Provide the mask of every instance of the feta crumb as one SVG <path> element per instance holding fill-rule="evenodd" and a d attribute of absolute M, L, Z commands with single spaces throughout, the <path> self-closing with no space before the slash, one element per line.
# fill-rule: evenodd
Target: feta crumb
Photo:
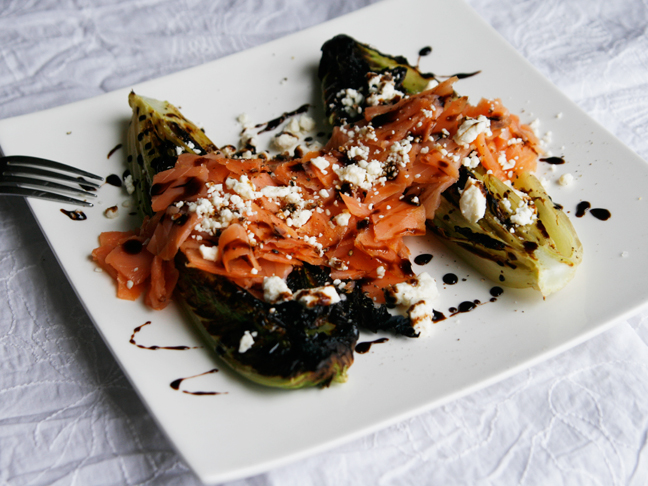
<path fill-rule="evenodd" d="M 377 271 L 377 275 L 379 278 L 383 278 L 385 276 L 386 270 L 384 266 L 379 266 L 376 271 Z"/>
<path fill-rule="evenodd" d="M 479 115 L 478 119 L 467 118 L 462 124 L 453 138 L 457 144 L 461 145 L 470 143 L 474 141 L 480 133 L 484 133 L 490 136 L 492 133 L 490 129 L 490 120 L 483 115 Z"/>
<path fill-rule="evenodd" d="M 462 165 L 466 167 L 471 169 L 475 169 L 480 163 L 481 161 L 477 153 L 477 152 L 474 151 L 469 154 L 469 156 L 463 158 L 462 163 Z"/>
<path fill-rule="evenodd" d="M 408 315 L 412 324 L 412 327 L 419 333 L 419 337 L 429 337 L 433 331 L 433 310 L 431 305 L 427 300 L 422 300 L 411 306 L 408 310 Z"/>
<path fill-rule="evenodd" d="M 516 209 L 515 213 L 511 217 L 511 222 L 520 226 L 525 226 L 533 223 L 537 218 L 537 216 L 534 210 L 531 206 L 524 204 Z"/>
<path fill-rule="evenodd" d="M 390 292 L 395 301 L 395 304 L 409 307 L 422 300 L 431 300 L 436 298 L 439 294 L 438 290 L 436 286 L 436 282 L 427 272 L 423 272 L 409 282 L 405 282 L 399 283 L 393 286 Z"/>
<path fill-rule="evenodd" d="M 529 126 L 537 137 L 539 137 L 539 132 L 540 120 L 536 118 L 530 124 L 529 122 Z"/>
<path fill-rule="evenodd" d="M 293 212 L 292 215 L 286 218 L 286 223 L 290 226 L 294 227 L 299 228 L 306 224 L 310 219 L 312 215 L 312 211 L 304 209 L 305 210 L 298 210 Z"/>
<path fill-rule="evenodd" d="M 257 335 L 257 332 L 255 331 L 251 333 L 249 330 L 245 330 L 243 335 L 240 341 L 239 346 L 238 353 L 244 353 L 250 349 L 254 344 L 254 339 Z"/>
<path fill-rule="evenodd" d="M 472 178 L 468 178 L 466 185 L 460 199 L 459 204 L 462 215 L 471 223 L 477 223 L 484 216 L 486 209 L 486 198 L 483 192 L 483 183 Z"/>
<path fill-rule="evenodd" d="M 126 287 L 129 289 L 132 289 L 133 285 L 134 287 L 134 282 L 132 280 L 128 280 L 126 283 Z"/>
<path fill-rule="evenodd" d="M 315 123 L 314 119 L 309 116 L 305 114 L 304 114 L 300 117 L 299 122 L 300 128 L 301 128 L 303 132 L 309 132 L 314 130 L 315 128 Z"/>
<path fill-rule="evenodd" d="M 571 173 L 564 173 L 558 180 L 558 184 L 562 186 L 568 186 L 572 184 L 574 180 L 574 178 Z"/>
<path fill-rule="evenodd" d="M 435 281 L 428 273 L 424 272 L 408 282 L 403 282 L 395 285 L 388 290 L 391 297 L 395 302 L 394 303 L 406 309 L 413 327 L 419 334 L 422 337 L 430 335 L 432 331 L 433 317 L 432 300 L 439 296 Z"/>
<path fill-rule="evenodd" d="M 299 138 L 293 134 L 284 132 L 274 138 L 273 141 L 275 148 L 283 151 L 288 150 L 295 146 L 299 140 Z"/>
<path fill-rule="evenodd" d="M 435 87 L 440 83 L 435 79 L 430 79 L 427 84 L 425 88 L 425 90 L 433 89 Z"/>
<path fill-rule="evenodd" d="M 269 303 L 275 303 L 292 299 L 292 293 L 284 280 L 276 276 L 264 277 L 263 286 L 263 290 L 264 300 Z"/>
<path fill-rule="evenodd" d="M 340 302 L 341 299 L 334 286 L 330 285 L 326 285 L 326 286 L 300 290 L 295 295 L 295 300 L 296 300 L 306 307 L 311 308 L 319 305 L 328 306 Z"/>
<path fill-rule="evenodd" d="M 218 246 L 208 246 L 200 244 L 199 249 L 200 253 L 203 259 L 214 262 L 218 259 Z"/>
<path fill-rule="evenodd" d="M 118 206 L 114 206 L 107 208 L 104 212 L 104 216 L 109 219 L 113 219 L 117 217 L 118 215 Z"/>
<path fill-rule="evenodd" d="M 362 111 L 362 106 L 361 106 L 364 101 L 364 96 L 360 93 L 354 89 L 349 88 L 340 91 L 336 95 L 337 98 L 339 98 L 345 110 L 349 115 L 354 116 L 360 114 Z"/>
<path fill-rule="evenodd" d="M 325 158 L 321 156 L 319 156 L 310 160 L 311 164 L 318 168 L 319 170 L 323 172 L 323 174 L 327 174 L 326 170 L 330 165 L 329 161 Z"/>
<path fill-rule="evenodd" d="M 135 188 L 132 176 L 131 173 L 124 178 L 124 185 L 126 189 L 128 194 L 132 194 L 135 192 Z"/>
<path fill-rule="evenodd" d="M 399 99 L 403 96 L 402 92 L 395 89 L 395 80 L 391 74 L 386 74 L 382 75 L 374 74 L 368 79 L 368 90 L 370 94 L 367 98 L 367 104 L 370 106 L 375 106 L 390 101 Z"/>
<path fill-rule="evenodd" d="M 334 222 L 339 226 L 348 226 L 349 221 L 351 217 L 351 214 L 347 211 L 345 209 L 345 211 L 339 214 L 333 218 Z"/>

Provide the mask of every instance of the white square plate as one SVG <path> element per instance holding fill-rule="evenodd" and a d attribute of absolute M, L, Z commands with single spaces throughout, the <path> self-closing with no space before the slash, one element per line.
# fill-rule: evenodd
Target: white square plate
<path fill-rule="evenodd" d="M 97 273 L 89 256 L 101 231 L 131 229 L 137 222 L 120 206 L 121 217 L 110 221 L 102 211 L 127 199 L 124 190 L 107 185 L 99 191 L 99 204 L 86 211 L 87 221 L 72 221 L 60 212 L 60 204 L 32 199 L 30 206 L 59 261 L 92 319 L 151 413 L 182 456 L 204 482 L 211 483 L 252 475 L 347 441 L 490 384 L 587 339 L 646 304 L 648 281 L 648 199 L 642 200 L 648 186 L 648 166 L 561 94 L 462 1 L 432 0 L 387 1 L 243 53 L 132 87 L 138 94 L 171 101 L 192 121 L 199 122 L 218 146 L 237 142 L 239 129 L 235 118 L 244 111 L 255 121 L 265 121 L 308 102 L 321 107 L 316 74 L 321 44 L 338 33 L 346 33 L 387 53 L 407 55 L 412 61 L 423 46 L 433 46 L 433 54 L 421 60 L 422 68 L 442 75 L 480 70 L 480 74 L 456 83 L 456 89 L 476 102 L 480 97 L 499 98 L 525 122 L 540 118 L 542 132 L 553 132 L 552 151 L 568 160 L 558 171 L 545 174 L 554 181 L 565 171 L 575 176 L 575 183 L 563 188 L 553 183 L 550 193 L 572 215 L 581 199 L 610 210 L 613 216 L 605 222 L 588 215 L 573 220 L 585 248 L 585 259 L 574 281 L 559 293 L 544 300 L 536 291 L 507 290 L 498 300 L 437 324 L 434 338 L 417 340 L 390 336 L 389 341 L 356 358 L 347 384 L 289 392 L 262 388 L 239 379 L 204 348 L 183 351 L 142 349 L 128 343 L 135 328 L 151 320 L 136 337 L 140 344 L 161 346 L 202 345 L 186 317 L 173 305 L 161 312 L 150 311 L 141 303 L 116 300 L 114 285 L 106 274 Z M 7 154 L 27 154 L 55 159 L 105 175 L 124 172 L 123 149 L 106 160 L 106 154 L 124 139 L 130 112 L 127 102 L 129 88 L 59 108 L 0 121 L 0 144 Z M 434 253 L 435 257 L 425 269 L 438 279 L 450 271 L 462 278 L 455 286 L 443 286 L 436 308 L 443 312 L 465 300 L 489 301 L 492 285 L 427 236 L 413 243 L 413 254 Z M 216 367 L 222 371 L 183 382 L 178 392 L 169 386 L 174 380 L 199 374 Z M 226 394 L 203 396 L 188 395 L 181 390 L 222 391 Z"/>

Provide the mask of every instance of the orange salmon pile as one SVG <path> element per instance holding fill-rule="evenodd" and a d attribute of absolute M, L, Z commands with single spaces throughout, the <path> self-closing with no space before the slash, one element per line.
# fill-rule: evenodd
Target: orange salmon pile
<path fill-rule="evenodd" d="M 155 214 L 134 231 L 102 233 L 92 258 L 117 281 L 117 297 L 134 300 L 144 293 L 146 304 L 158 310 L 169 304 L 178 275 L 175 260 L 180 251 L 186 258 L 188 266 L 226 277 L 262 300 L 264 277 L 276 276 L 285 279 L 294 267 L 307 263 L 330 268 L 332 280 L 355 280 L 374 301 L 384 303 L 383 289 L 412 277 L 408 249 L 402 237 L 426 233 L 425 221 L 433 217 L 443 191 L 458 180 L 460 166 L 478 163 L 504 181 L 524 171 L 534 171 L 539 151 L 537 137 L 497 100 L 481 100 L 475 107 L 453 93 L 454 77 L 429 90 L 404 98 L 394 104 L 366 108 L 363 122 L 336 128 L 325 148 L 291 160 L 229 158 L 219 151 L 204 156 L 181 154 L 174 168 L 156 174 L 152 188 L 152 207 Z"/>

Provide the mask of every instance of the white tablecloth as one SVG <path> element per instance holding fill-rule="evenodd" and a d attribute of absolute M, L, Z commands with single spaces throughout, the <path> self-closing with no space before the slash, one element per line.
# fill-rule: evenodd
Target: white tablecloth
<path fill-rule="evenodd" d="M 553 359 L 481 391 L 341 447 L 231 485 L 310 485 L 375 484 L 386 485 L 595 484 L 599 485 L 644 484 L 648 481 L 648 311 L 644 311 L 601 335 Z M 100 338 L 66 280 L 23 200 L 0 196 L 0 481 L 1 485 L 85 484 L 195 484 L 199 483 L 162 436 Z M 342 1 L 258 0 L 0 0 L 0 119 L 23 114 L 90 97 L 222 57 L 335 17 L 369 4 L 371 0 Z M 644 158 L 648 160 L 648 5 L 645 0 L 469 0 L 470 4 L 518 50 L 566 94 Z"/>

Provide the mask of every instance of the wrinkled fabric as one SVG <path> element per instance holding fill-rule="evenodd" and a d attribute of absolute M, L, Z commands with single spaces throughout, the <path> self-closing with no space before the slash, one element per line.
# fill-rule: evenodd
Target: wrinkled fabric
<path fill-rule="evenodd" d="M 648 472 L 648 311 L 644 311 L 577 347 L 493 386 L 345 445 L 255 477 L 229 482 L 230 486 L 374 484 L 379 485 L 593 485 L 645 484 Z M 72 290 L 23 200 L 0 196 L 0 434 L 0 485 L 166 484 L 200 484 L 160 432 L 103 343 Z M 333 0 L 328 2 L 237 0 L 5 0 L 0 3 L 0 119 L 28 113 L 93 96 L 223 57 L 369 5 L 371 0 Z M 556 86 L 646 160 L 648 156 L 648 3 L 644 0 L 607 1 L 603 0 L 468 0 L 478 13 Z"/>

